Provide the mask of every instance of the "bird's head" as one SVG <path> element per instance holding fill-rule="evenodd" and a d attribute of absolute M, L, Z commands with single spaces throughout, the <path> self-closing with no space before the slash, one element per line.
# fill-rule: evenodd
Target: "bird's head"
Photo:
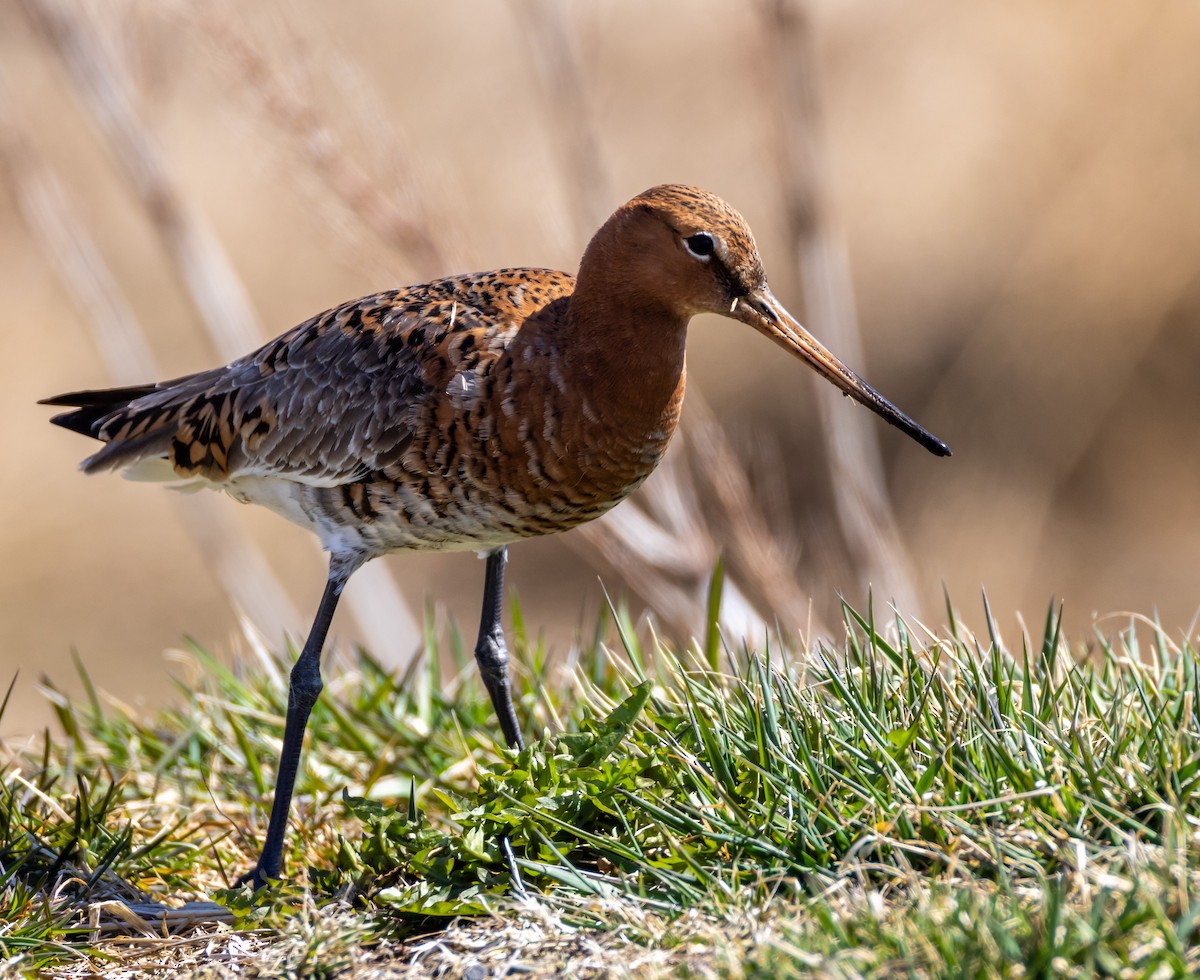
<path fill-rule="evenodd" d="M 612 285 L 648 309 L 657 308 L 684 323 L 695 313 L 714 313 L 746 323 L 813 367 L 820 375 L 906 433 L 936 455 L 951 455 L 947 446 L 889 402 L 826 349 L 771 293 L 751 230 L 743 217 L 722 199 L 695 187 L 671 184 L 653 187 L 622 206 L 603 226 L 588 247 L 580 272 L 580 281 L 603 268 Z"/>

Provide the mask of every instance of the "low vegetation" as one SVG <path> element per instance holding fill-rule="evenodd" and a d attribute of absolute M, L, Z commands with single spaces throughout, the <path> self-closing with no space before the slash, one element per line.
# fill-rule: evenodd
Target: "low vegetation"
<path fill-rule="evenodd" d="M 1149 621 L 1086 649 L 1068 647 L 1052 610 L 1041 635 L 1007 648 L 994 629 L 976 639 L 954 620 L 936 637 L 895 619 L 879 624 L 847 607 L 844 644 L 800 654 L 772 643 L 753 650 L 725 650 L 714 626 L 689 650 L 672 650 L 616 610 L 571 663 L 553 665 L 513 616 L 531 744 L 517 755 L 499 745 L 468 654 L 458 636 L 428 637 L 428 656 L 405 677 L 386 672 L 364 652 L 328 670 L 330 681 L 313 715 L 284 880 L 263 897 L 230 886 L 253 861 L 282 732 L 288 660 L 266 653 L 232 667 L 193 647 L 177 704 L 146 720 L 95 689 L 81 666 L 87 697 L 74 703 L 47 683 L 60 728 L 37 745 L 6 749 L 0 817 L 0 955 L 11 970 L 49 976 L 395 976 L 718 975 L 1182 976 L 1198 972 L 1200 857 L 1200 656 Z"/>

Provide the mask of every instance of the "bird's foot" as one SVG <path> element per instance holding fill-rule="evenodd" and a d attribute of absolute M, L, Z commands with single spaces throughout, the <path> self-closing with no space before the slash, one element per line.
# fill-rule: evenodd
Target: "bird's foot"
<path fill-rule="evenodd" d="M 238 878 L 234 886 L 240 888 L 248 883 L 253 885 L 253 891 L 257 893 L 267 887 L 273 879 L 269 878 L 264 874 L 259 865 L 257 863 L 255 867 Z"/>

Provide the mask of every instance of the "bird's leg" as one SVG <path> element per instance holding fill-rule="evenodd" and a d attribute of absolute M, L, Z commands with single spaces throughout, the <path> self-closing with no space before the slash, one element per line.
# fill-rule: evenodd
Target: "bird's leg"
<path fill-rule="evenodd" d="M 502 625 L 504 570 L 507 559 L 507 547 L 501 547 L 488 554 L 480 629 L 475 649 L 475 656 L 485 685 L 489 693 L 503 733 L 509 746 L 518 749 L 523 748 L 523 740 L 513 704 L 508 666 L 509 656 L 506 648 Z"/>
<path fill-rule="evenodd" d="M 304 646 L 291 671 L 284 737 L 281 752 L 269 825 L 262 852 L 256 867 L 239 880 L 239 885 L 251 880 L 256 890 L 264 886 L 269 879 L 277 879 L 280 875 L 287 823 L 301 752 L 304 734 L 310 713 L 323 687 L 320 668 L 321 653 L 338 600 L 349 576 L 357 564 L 348 567 L 334 559 L 331 563 L 328 580 L 315 619 Z"/>

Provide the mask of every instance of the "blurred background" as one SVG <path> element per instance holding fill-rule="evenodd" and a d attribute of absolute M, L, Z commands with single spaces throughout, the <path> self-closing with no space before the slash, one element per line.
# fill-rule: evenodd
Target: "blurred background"
<path fill-rule="evenodd" d="M 529 624 L 560 652 L 593 629 L 605 588 L 680 637 L 702 624 L 704 589 L 718 553 L 728 564 L 728 633 L 760 637 L 773 623 L 808 638 L 838 635 L 838 594 L 862 605 L 869 590 L 937 630 L 947 591 L 968 624 L 979 627 L 983 586 L 1002 630 L 1037 629 L 1054 595 L 1076 640 L 1123 627 L 1122 611 L 1157 614 L 1171 635 L 1194 634 L 1200 545 L 1200 7 L 1178 2 L 1044 4 L 1033 0 L 800 0 L 486 4 L 386 3 L 5 0 L 0 6 L 0 405 L 4 450 L 0 464 L 0 663 L 3 682 L 21 671 L 2 731 L 28 732 L 48 717 L 35 685 L 43 673 L 72 690 L 73 649 L 105 690 L 148 703 L 167 691 L 172 649 L 189 636 L 226 657 L 246 650 L 239 611 L 277 648 L 284 630 L 303 636 L 323 586 L 325 562 L 310 537 L 272 515 L 211 494 L 185 495 L 76 470 L 89 442 L 50 425 L 37 399 L 63 391 L 171 377 L 228 361 L 313 314 L 353 296 L 450 273 L 522 264 L 574 269 L 590 233 L 616 205 L 657 182 L 694 182 L 730 200 L 753 226 L 775 293 L 842 358 L 955 449 L 939 460 L 839 395 L 754 332 L 721 318 L 697 318 L 689 338 L 689 393 L 677 446 L 638 496 L 586 530 L 514 547 L 509 578 Z M 483 568 L 472 555 L 389 557 L 355 577 L 333 631 L 400 664 L 418 651 L 426 611 L 474 636 Z"/>

